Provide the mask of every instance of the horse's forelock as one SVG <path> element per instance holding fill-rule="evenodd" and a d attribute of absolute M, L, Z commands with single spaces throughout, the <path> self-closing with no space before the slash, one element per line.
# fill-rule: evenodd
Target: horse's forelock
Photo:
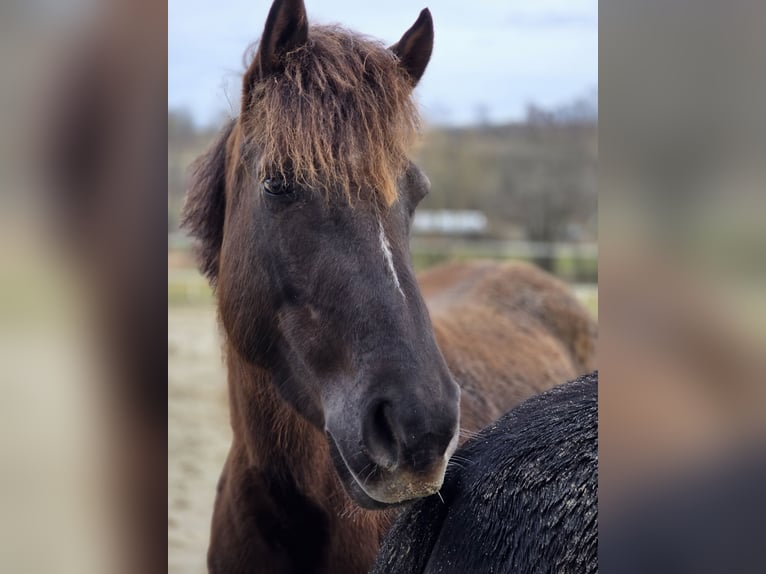
<path fill-rule="evenodd" d="M 256 83 L 248 96 L 249 104 L 243 123 L 244 134 L 256 160 L 257 177 L 274 176 L 274 171 L 290 176 L 297 183 L 310 189 L 337 190 L 349 197 L 356 191 L 373 189 L 385 205 L 391 205 L 397 198 L 396 181 L 407 165 L 409 153 L 417 138 L 420 120 L 412 95 L 412 87 L 393 53 L 377 42 L 339 27 L 318 26 L 311 28 L 307 44 L 285 56 L 284 72 Z"/>

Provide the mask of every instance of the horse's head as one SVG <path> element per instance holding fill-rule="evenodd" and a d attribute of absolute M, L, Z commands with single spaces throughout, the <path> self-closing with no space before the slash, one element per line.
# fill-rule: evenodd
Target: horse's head
<path fill-rule="evenodd" d="M 424 71 L 432 49 L 434 25 L 427 10 L 391 49 L 336 27 L 309 27 L 301 0 L 275 0 L 255 57 L 245 76 L 241 115 L 227 127 L 218 143 L 200 161 L 185 209 L 186 225 L 201 243 L 201 267 L 216 286 L 221 320 L 232 345 L 245 360 L 269 370 L 280 395 L 313 424 L 325 431 L 338 473 L 349 493 L 362 506 L 379 507 L 435 493 L 441 485 L 448 459 L 457 444 L 459 391 L 436 344 L 428 313 L 415 279 L 408 249 L 410 225 L 414 209 L 428 191 L 428 179 L 407 158 L 419 124 L 411 93 Z"/>

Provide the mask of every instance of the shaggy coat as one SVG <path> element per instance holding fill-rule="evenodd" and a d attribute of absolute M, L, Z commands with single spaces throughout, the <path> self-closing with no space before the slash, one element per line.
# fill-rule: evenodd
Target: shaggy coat
<path fill-rule="evenodd" d="M 478 430 L 527 398 L 596 368 L 597 325 L 592 316 L 577 299 L 566 284 L 531 264 L 520 262 L 499 263 L 487 260 L 446 264 L 421 273 L 418 281 L 429 310 L 436 338 L 453 376 L 461 386 L 461 414 L 464 428 Z"/>
<path fill-rule="evenodd" d="M 593 373 L 528 400 L 482 431 L 457 451 L 441 492 L 441 498 L 434 496 L 418 501 L 401 514 L 384 541 L 371 574 L 461 574 L 470 572 L 517 573 L 560 573 L 583 574 L 596 573 L 598 568 L 597 487 L 598 466 L 597 373 Z"/>

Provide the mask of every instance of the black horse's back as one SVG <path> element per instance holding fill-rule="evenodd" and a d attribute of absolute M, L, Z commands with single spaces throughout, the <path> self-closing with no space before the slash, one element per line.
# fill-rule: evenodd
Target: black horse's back
<path fill-rule="evenodd" d="M 570 572 L 579 574 L 597 572 L 597 473 L 598 457 L 597 386 L 598 374 L 594 372 L 528 400 L 485 429 L 456 453 L 440 497 L 432 496 L 415 503 L 401 515 L 385 539 L 372 574 L 409 574 Z"/>

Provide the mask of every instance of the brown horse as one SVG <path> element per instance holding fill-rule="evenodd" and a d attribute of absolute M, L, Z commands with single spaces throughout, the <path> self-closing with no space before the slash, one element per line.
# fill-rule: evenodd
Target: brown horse
<path fill-rule="evenodd" d="M 447 264 L 424 272 L 418 278 L 421 291 L 427 302 L 437 342 L 445 357 L 449 370 L 461 387 L 461 423 L 464 429 L 481 428 L 527 398 L 581 374 L 595 370 L 597 326 L 590 314 L 574 296 L 567 285 L 536 267 L 522 262 L 502 263 L 486 261 Z"/>
<path fill-rule="evenodd" d="M 431 275 L 437 336 L 445 347 L 450 367 L 438 347 L 429 315 L 414 275 L 408 251 L 410 220 L 418 203 L 428 191 L 428 180 L 407 158 L 418 129 L 418 116 L 410 95 L 430 59 L 434 27 L 427 9 L 391 49 L 338 27 L 309 27 L 301 0 L 275 0 L 257 52 L 244 78 L 241 112 L 197 165 L 184 213 L 185 225 L 199 242 L 200 267 L 215 286 L 220 319 L 225 335 L 233 442 L 219 484 L 208 556 L 210 572 L 302 572 L 358 573 L 367 571 L 393 515 L 381 509 L 439 492 L 448 459 L 458 443 L 460 391 L 449 370 L 464 384 L 462 428 L 475 431 L 526 396 L 575 374 L 579 331 L 594 336 L 587 315 L 555 280 L 530 268 L 493 266 L 459 270 L 450 282 Z M 566 329 L 567 313 L 580 317 L 575 337 Z M 517 320 L 525 335 L 505 336 Z M 497 370 L 517 368 L 518 375 L 498 376 Z M 486 307 L 469 301 L 486 295 Z M 521 285 L 517 293 L 503 276 Z M 563 310 L 560 320 L 545 315 Z"/>

